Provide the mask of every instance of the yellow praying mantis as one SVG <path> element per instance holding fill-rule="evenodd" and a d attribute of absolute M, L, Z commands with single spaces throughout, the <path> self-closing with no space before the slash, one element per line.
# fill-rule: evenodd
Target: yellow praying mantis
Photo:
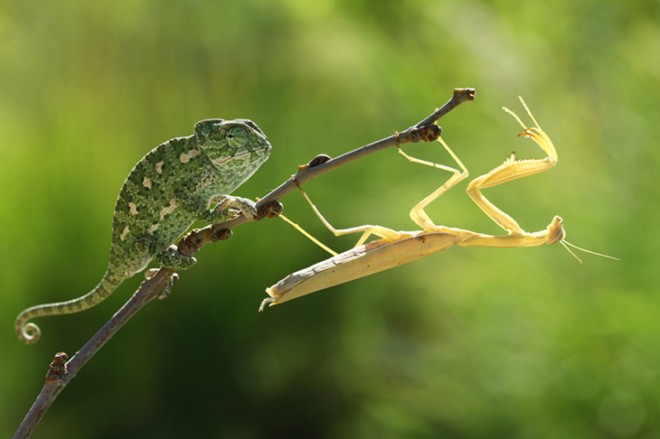
<path fill-rule="evenodd" d="M 596 255 L 616 259 L 575 246 L 564 240 L 565 235 L 562 218 L 556 215 L 545 229 L 535 232 L 527 232 L 509 215 L 497 207 L 482 194 L 482 190 L 546 171 L 557 164 L 558 156 L 553 142 L 541 128 L 524 101 L 520 98 L 523 107 L 535 126 L 527 127 L 514 112 L 503 106 L 504 111 L 511 115 L 524 130 L 517 136 L 532 139 L 546 154 L 546 158 L 519 160 L 512 154 L 501 165 L 471 181 L 466 192 L 482 211 L 508 234 L 501 236 L 490 235 L 463 229 L 436 225 L 425 211 L 426 207 L 469 175 L 466 167 L 440 136 L 438 140 L 460 169 L 411 157 L 399 148 L 398 152 L 410 161 L 450 172 L 452 176 L 441 186 L 414 206 L 410 212 L 410 218 L 422 229 L 415 231 L 396 231 L 379 225 L 366 225 L 342 229 L 336 229 L 327 221 L 305 193 L 303 195 L 323 224 L 336 236 L 358 233 L 362 234 L 355 247 L 287 276 L 266 290 L 269 297 L 262 302 L 260 311 L 269 306 L 280 304 L 305 295 L 389 269 L 456 246 L 468 247 L 475 246 L 504 248 L 540 246 L 559 242 L 580 261 L 568 246 Z M 370 242 L 366 242 L 371 235 L 381 238 Z"/>

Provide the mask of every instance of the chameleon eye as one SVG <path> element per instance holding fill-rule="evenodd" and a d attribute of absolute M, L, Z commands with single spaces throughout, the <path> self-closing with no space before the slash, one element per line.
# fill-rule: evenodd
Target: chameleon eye
<path fill-rule="evenodd" d="M 248 142 L 248 134 L 245 128 L 241 126 L 234 126 L 229 128 L 226 132 L 225 136 L 227 143 L 230 148 L 237 149 L 244 147 Z"/>

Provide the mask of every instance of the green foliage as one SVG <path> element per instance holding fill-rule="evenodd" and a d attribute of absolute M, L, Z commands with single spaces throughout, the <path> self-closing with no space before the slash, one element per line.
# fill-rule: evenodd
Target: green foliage
<path fill-rule="evenodd" d="M 126 283 L 100 307 L 82 314 L 39 320 L 45 336 L 38 346 L 23 347 L 12 332 L 14 316 L 28 305 L 76 297 L 92 288 L 105 270 L 113 206 L 121 183 L 137 159 L 161 141 L 191 132 L 194 122 L 207 117 L 250 118 L 259 124 L 274 145 L 271 159 L 236 195 L 253 198 L 264 195 L 317 153 L 334 155 L 408 127 L 446 100 L 454 87 L 477 87 L 477 100 L 458 109 L 442 121 L 446 139 L 476 177 L 500 163 L 513 149 L 519 157 L 538 154 L 530 143 L 514 138 L 519 128 L 499 107 L 514 107 L 522 94 L 558 148 L 559 166 L 550 172 L 487 192 L 528 230 L 543 228 L 555 213 L 563 216 L 570 242 L 622 258 L 620 263 L 588 256 L 580 266 L 558 246 L 533 249 L 453 249 L 407 266 L 257 313 L 265 288 L 286 274 L 327 257 L 280 220 L 239 227 L 231 240 L 203 249 L 197 266 L 184 274 L 167 302 L 150 305 L 83 370 L 46 416 L 35 437 L 485 437 L 660 437 L 658 369 L 660 365 L 658 206 L 660 59 L 660 5 L 649 1 L 516 2 L 508 0 L 391 1 L 347 0 L 208 1 L 22 2 L 11 0 L 0 5 L 0 214 L 5 252 L 0 269 L 0 342 L 6 359 L 0 384 L 0 436 L 9 437 L 31 404 L 53 353 L 63 350 L 73 354 L 134 290 L 140 279 Z M 390 150 L 313 181 L 306 189 L 335 226 L 375 223 L 398 229 L 413 228 L 406 216 L 409 208 L 438 185 L 445 175 L 407 163 Z M 495 233 L 497 229 L 467 198 L 460 187 L 446 195 L 428 210 L 438 223 Z M 351 246 L 348 240 L 332 241 L 295 194 L 284 199 L 287 214 L 337 248 Z M 409 147 L 410 153 L 447 162 L 434 145 Z"/>

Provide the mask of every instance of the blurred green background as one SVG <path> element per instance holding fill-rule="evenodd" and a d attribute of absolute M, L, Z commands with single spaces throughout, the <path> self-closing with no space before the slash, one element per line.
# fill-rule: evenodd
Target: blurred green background
<path fill-rule="evenodd" d="M 12 434 L 39 391 L 48 364 L 57 350 L 73 354 L 136 289 L 141 276 L 126 283 L 101 306 L 82 314 L 38 320 L 44 336 L 37 346 L 22 346 L 13 333 L 13 321 L 20 309 L 40 303 L 77 297 L 93 288 L 105 269 L 114 201 L 126 174 L 147 151 L 168 138 L 190 134 L 197 119 L 251 117 L 273 142 L 273 157 L 236 194 L 253 198 L 264 195 L 319 152 L 335 155 L 406 128 L 446 101 L 454 87 L 476 87 L 477 97 L 442 120 L 445 136 L 475 177 L 498 165 L 514 149 L 519 157 L 541 157 L 532 142 L 515 139 L 520 127 L 499 108 L 504 104 L 522 113 L 516 96 L 522 95 L 559 149 L 559 166 L 547 173 L 490 190 L 486 194 L 530 231 L 544 228 L 555 213 L 564 216 L 569 242 L 622 258 L 620 263 L 584 254 L 581 266 L 559 246 L 526 249 L 451 249 L 418 262 L 257 313 L 265 288 L 289 273 L 326 258 L 325 254 L 279 219 L 240 226 L 231 240 L 204 248 L 195 267 L 184 273 L 169 300 L 151 304 L 89 363 L 55 403 L 35 434 L 37 438 L 196 437 L 241 438 L 287 437 L 360 438 L 415 437 L 478 438 L 638 437 L 660 439 L 660 280 L 658 168 L 660 164 L 660 3 L 654 0 L 537 2 L 458 0 L 342 0 L 206 1 L 22 2 L 11 0 L 0 3 L 0 218 L 4 248 L 0 270 L 0 343 L 4 357 L 0 391 L 0 437 Z M 373 223 L 412 230 L 408 209 L 447 178 L 442 172 L 410 164 L 390 150 L 347 166 L 306 185 L 310 195 L 336 227 Z M 428 209 L 437 223 L 491 233 L 502 233 L 465 195 L 465 182 Z M 351 247 L 354 238 L 334 239 L 319 224 L 296 193 L 283 199 L 287 214 L 338 250 Z M 409 153 L 451 164 L 437 144 L 408 146 Z"/>

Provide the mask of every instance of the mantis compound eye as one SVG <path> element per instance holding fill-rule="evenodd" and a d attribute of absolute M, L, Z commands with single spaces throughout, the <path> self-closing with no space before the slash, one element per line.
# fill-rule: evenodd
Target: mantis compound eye
<path fill-rule="evenodd" d="M 229 147 L 237 150 L 243 147 L 248 143 L 249 137 L 247 132 L 245 128 L 241 126 L 233 126 L 226 131 L 225 138 Z"/>

